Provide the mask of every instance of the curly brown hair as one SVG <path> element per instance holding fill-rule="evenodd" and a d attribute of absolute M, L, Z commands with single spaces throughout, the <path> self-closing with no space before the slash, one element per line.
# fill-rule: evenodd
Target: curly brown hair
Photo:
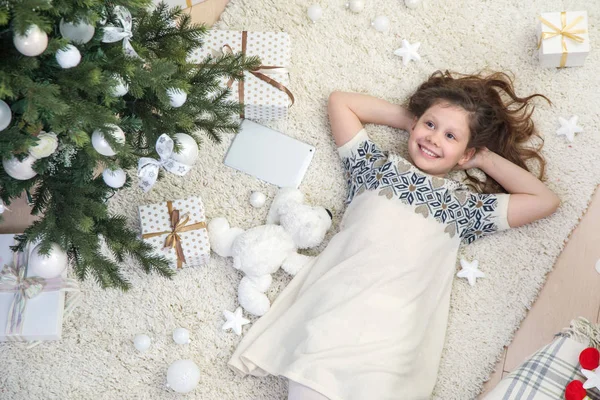
<path fill-rule="evenodd" d="M 446 102 L 464 109 L 469 113 L 470 136 L 467 148 L 479 149 L 485 147 L 517 165 L 529 171 L 526 161 L 533 159 L 538 162 L 539 169 L 538 178 L 544 180 L 546 162 L 540 152 L 543 145 L 543 139 L 536 130 L 531 117 L 535 107 L 530 102 L 536 97 L 540 97 L 553 104 L 545 95 L 535 94 L 525 97 L 520 97 L 515 94 L 513 80 L 506 73 L 494 72 L 487 75 L 481 73 L 473 75 L 436 71 L 409 97 L 406 106 L 418 119 L 432 106 L 440 102 Z M 497 182 L 488 176 L 486 181 L 482 182 L 466 171 L 471 187 L 480 192 L 491 193 L 506 192 Z M 534 137 L 540 140 L 537 146 L 530 142 Z"/>

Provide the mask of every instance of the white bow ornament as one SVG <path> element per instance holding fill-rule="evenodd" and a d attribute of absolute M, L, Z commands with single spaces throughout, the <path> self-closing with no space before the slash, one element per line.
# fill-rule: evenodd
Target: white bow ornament
<path fill-rule="evenodd" d="M 134 49 L 131 44 L 130 41 L 133 35 L 132 30 L 132 17 L 130 11 L 121 6 L 115 6 L 113 11 L 116 18 L 120 23 L 122 27 L 112 26 L 104 27 L 104 32 L 102 42 L 107 43 L 112 43 L 123 39 L 123 49 L 126 55 L 136 58 L 141 58 Z"/>
<path fill-rule="evenodd" d="M 145 193 L 150 190 L 157 180 L 158 174 L 161 167 L 167 171 L 179 176 L 183 176 L 189 172 L 192 167 L 174 160 L 170 158 L 174 151 L 174 141 L 166 134 L 162 134 L 156 142 L 156 150 L 160 157 L 160 160 L 146 157 L 140 158 L 138 164 L 138 176 L 140 179 L 139 185 Z"/>

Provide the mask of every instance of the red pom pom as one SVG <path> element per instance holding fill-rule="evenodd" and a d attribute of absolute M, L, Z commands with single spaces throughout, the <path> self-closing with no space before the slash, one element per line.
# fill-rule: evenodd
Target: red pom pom
<path fill-rule="evenodd" d="M 595 370 L 600 364 L 600 352 L 595 348 L 590 347 L 585 349 L 580 353 L 579 360 L 582 368 L 589 370 Z"/>
<path fill-rule="evenodd" d="M 565 400 L 583 400 L 587 396 L 587 392 L 583 387 L 583 383 L 577 380 L 573 380 L 566 386 L 565 393 Z"/>

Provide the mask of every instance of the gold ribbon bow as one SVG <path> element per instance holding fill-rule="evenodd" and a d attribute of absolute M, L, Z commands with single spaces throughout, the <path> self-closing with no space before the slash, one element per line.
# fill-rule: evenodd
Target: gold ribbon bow
<path fill-rule="evenodd" d="M 166 234 L 165 243 L 164 248 L 168 248 L 175 249 L 177 258 L 177 268 L 181 269 L 183 263 L 187 263 L 183 250 L 181 240 L 180 233 L 200 229 L 206 228 L 206 222 L 200 222 L 189 225 L 186 224 L 189 222 L 189 217 L 186 213 L 182 218 L 179 210 L 173 208 L 172 201 L 167 201 L 167 206 L 170 219 L 171 231 L 167 231 L 143 234 L 141 238 L 145 239 L 160 236 Z"/>
<path fill-rule="evenodd" d="M 583 43 L 586 39 L 578 34 L 588 33 L 586 29 L 574 29 L 572 28 L 584 20 L 584 16 L 580 16 L 567 25 L 566 20 L 566 13 L 564 10 L 561 14 L 561 28 L 557 27 L 542 17 L 538 17 L 542 23 L 552 29 L 552 32 L 542 32 L 538 45 L 538 49 L 542 46 L 542 41 L 557 36 L 561 36 L 562 48 L 562 55 L 560 64 L 560 68 L 565 67 L 568 55 L 568 51 L 566 43 L 566 37 L 578 43 Z"/>
<path fill-rule="evenodd" d="M 290 107 L 294 104 L 295 100 L 291 91 L 282 84 L 266 75 L 263 73 L 276 72 L 287 72 L 286 68 L 279 66 L 269 66 L 261 65 L 254 70 L 248 71 L 254 76 L 280 90 L 287 94 L 291 101 Z M 244 81 L 239 81 L 238 91 L 239 95 L 239 103 L 244 104 Z M 247 46 L 247 31 L 242 31 L 242 48 L 241 52 L 245 55 Z M 223 47 L 223 53 L 233 53 L 231 48 L 227 43 Z M 234 80 L 232 77 L 227 84 L 230 89 L 233 84 Z M 244 119 L 244 109 L 240 114 L 240 118 Z"/>

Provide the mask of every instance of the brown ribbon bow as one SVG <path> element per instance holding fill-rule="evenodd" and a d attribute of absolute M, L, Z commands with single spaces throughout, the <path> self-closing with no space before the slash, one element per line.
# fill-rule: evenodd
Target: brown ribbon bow
<path fill-rule="evenodd" d="M 141 238 L 145 239 L 168 234 L 165 240 L 165 244 L 164 248 L 174 248 L 177 256 L 177 268 L 181 269 L 183 263 L 187 263 L 182 247 L 181 238 L 179 234 L 188 231 L 206 228 L 206 222 L 200 222 L 189 225 L 185 225 L 189 222 L 189 216 L 186 214 L 180 217 L 180 211 L 173 208 L 171 201 L 167 201 L 168 212 L 170 217 L 171 231 L 167 231 L 143 234 Z"/>
<path fill-rule="evenodd" d="M 269 77 L 260 71 L 265 70 L 271 70 L 282 69 L 285 67 L 277 66 L 266 66 L 262 65 L 253 70 L 249 71 L 252 75 L 280 90 L 287 94 L 291 101 L 290 107 L 294 104 L 295 100 L 291 91 L 286 87 L 284 85 Z M 244 81 L 239 81 L 239 103 L 244 105 Z M 242 52 L 245 56 L 247 45 L 247 31 L 242 31 Z M 227 43 L 222 47 L 229 53 L 233 53 L 231 48 Z M 233 84 L 234 80 L 232 77 L 227 84 L 230 89 Z M 240 114 L 240 118 L 244 119 L 244 109 Z"/>

